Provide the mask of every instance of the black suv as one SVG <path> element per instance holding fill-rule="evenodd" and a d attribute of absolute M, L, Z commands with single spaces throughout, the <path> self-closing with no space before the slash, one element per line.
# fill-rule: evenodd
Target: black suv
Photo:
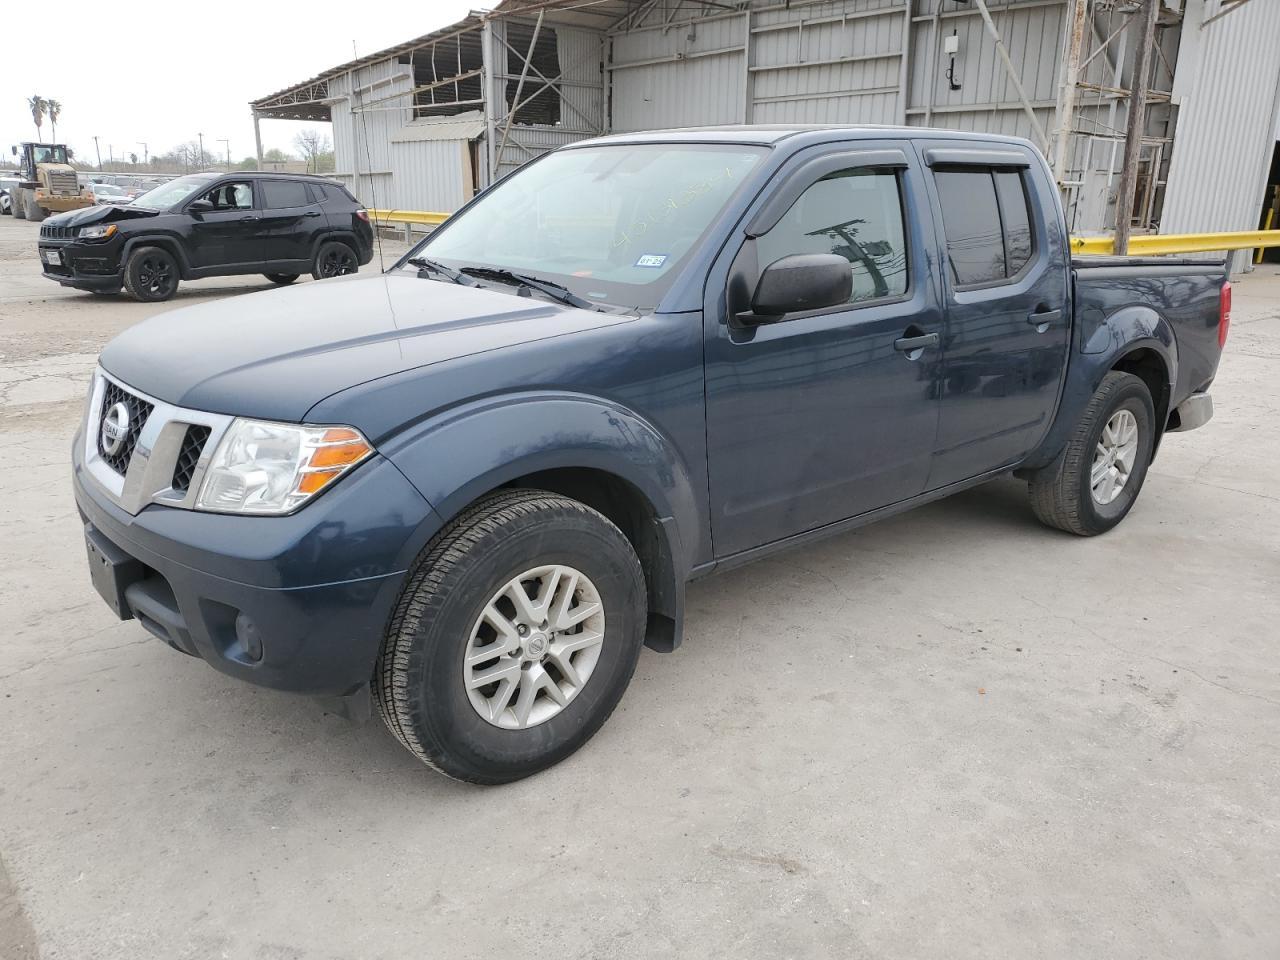
<path fill-rule="evenodd" d="M 313 176 L 242 172 L 233 174 L 194 174 L 174 179 L 121 206 L 93 206 L 50 217 L 42 224 L 38 246 L 45 276 L 67 286 L 112 296 L 123 286 L 139 301 L 162 301 L 173 297 L 180 279 L 261 273 L 276 284 L 290 284 L 305 272 L 318 279 L 354 273 L 373 258 L 373 230 L 367 212 L 341 183 Z"/>

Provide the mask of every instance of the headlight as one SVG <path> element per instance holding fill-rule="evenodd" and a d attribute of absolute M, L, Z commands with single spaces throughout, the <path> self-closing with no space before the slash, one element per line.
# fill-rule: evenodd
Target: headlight
<path fill-rule="evenodd" d="M 116 224 L 99 224 L 80 228 L 78 234 L 79 239 L 97 239 L 101 240 L 108 239 L 116 233 L 118 228 Z"/>
<path fill-rule="evenodd" d="M 373 453 L 373 448 L 356 429 L 340 426 L 304 426 L 240 419 L 236 419 L 223 435 L 209 465 L 196 502 L 196 509 L 216 512 L 279 515 L 293 511 Z"/>

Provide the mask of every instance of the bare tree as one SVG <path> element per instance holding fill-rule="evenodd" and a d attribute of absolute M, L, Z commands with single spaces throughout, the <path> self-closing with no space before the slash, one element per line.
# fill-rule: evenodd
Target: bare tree
<path fill-rule="evenodd" d="M 315 172 L 317 168 L 317 160 L 320 155 L 331 151 L 331 143 L 328 136 L 313 128 L 306 128 L 296 135 L 293 142 L 295 146 L 306 161 L 309 172 Z"/>

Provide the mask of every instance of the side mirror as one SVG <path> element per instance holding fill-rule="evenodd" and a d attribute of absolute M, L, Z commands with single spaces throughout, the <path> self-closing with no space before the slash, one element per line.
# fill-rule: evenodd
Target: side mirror
<path fill-rule="evenodd" d="M 206 199 L 201 198 L 193 201 L 187 206 L 187 211 L 191 213 L 201 213 L 213 211 L 215 208 L 213 203 Z"/>
<path fill-rule="evenodd" d="M 784 257 L 766 267 L 759 280 L 751 302 L 752 318 L 757 322 L 773 322 L 787 313 L 825 308 L 847 302 L 852 294 L 852 271 L 850 262 L 843 257 L 833 254 L 801 254 Z"/>

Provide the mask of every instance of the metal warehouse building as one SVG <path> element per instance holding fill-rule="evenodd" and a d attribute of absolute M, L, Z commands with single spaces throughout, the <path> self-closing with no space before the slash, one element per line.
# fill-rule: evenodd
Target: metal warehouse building
<path fill-rule="evenodd" d="M 598 0 L 507 0 L 490 12 L 476 12 L 452 26 L 344 64 L 250 104 L 255 117 L 332 122 L 337 173 L 368 206 L 452 212 L 482 187 L 551 148 L 603 133 L 710 124 L 763 123 L 889 124 L 945 127 L 1022 135 L 1041 145 L 1055 169 L 1073 234 L 1114 230 L 1117 208 L 1130 207 L 1124 231 L 1175 233 L 1257 229 L 1275 179 L 1277 125 L 1280 112 L 1280 0 Z"/>

